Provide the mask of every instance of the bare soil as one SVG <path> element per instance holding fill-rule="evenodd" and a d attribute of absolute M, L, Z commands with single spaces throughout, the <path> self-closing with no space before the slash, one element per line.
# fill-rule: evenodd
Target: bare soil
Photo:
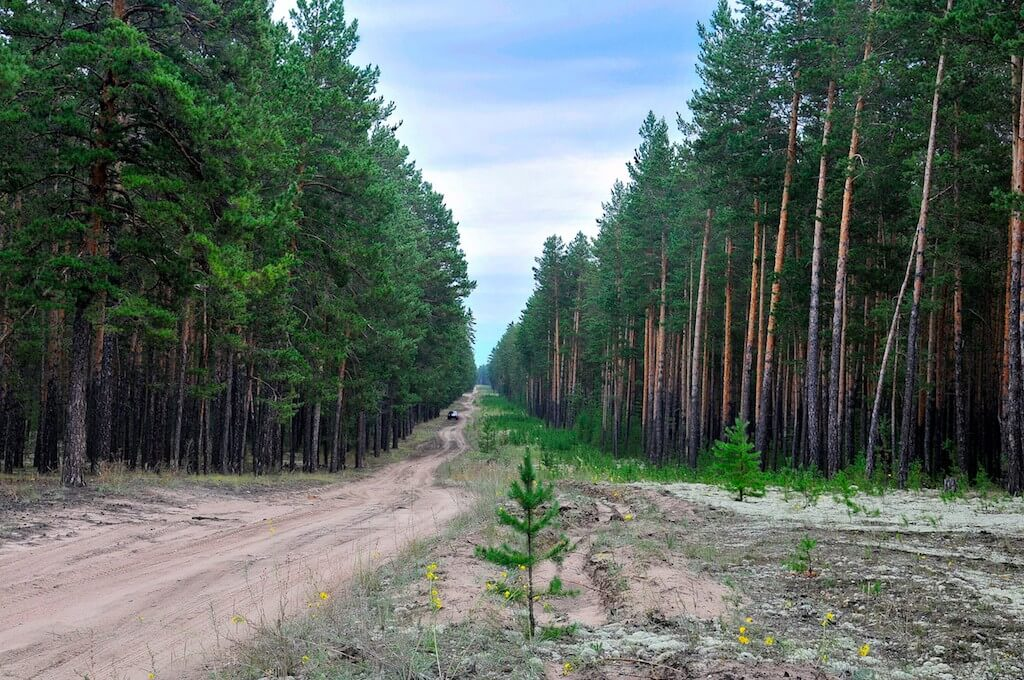
<path fill-rule="evenodd" d="M 532 648 L 544 677 L 751 680 L 1018 680 L 1024 671 L 1024 502 L 998 495 L 945 500 L 931 492 L 894 493 L 884 497 L 810 497 L 778 491 L 739 503 L 723 490 L 703 485 L 615 485 L 560 481 L 563 528 L 577 546 L 559 569 L 547 568 L 538 580 L 543 587 L 557 574 L 573 595 L 541 598 L 541 624 L 564 629 L 566 633 Z M 518 574 L 505 574 L 473 557 L 472 545 L 494 541 L 493 526 L 441 545 L 435 553 L 444 575 L 442 621 L 455 626 L 499 619 L 513 643 L 522 636 L 524 601 L 506 602 L 501 594 L 506 582 L 515 587 Z M 802 538 L 816 539 L 808 572 L 798 574 L 786 565 Z M 426 597 L 406 594 L 400 600 L 426 601 Z M 486 590 L 488 579 L 500 587 Z"/>
<path fill-rule="evenodd" d="M 191 677 L 202 673 L 205 658 L 215 664 L 218 656 L 253 630 L 322 603 L 356 573 L 399 552 L 408 542 L 434 534 L 469 503 L 460 487 L 440 487 L 434 480 L 437 468 L 465 450 L 464 426 L 476 407 L 468 394 L 458 406 L 464 418 L 442 427 L 410 457 L 381 468 L 361 479 L 322 487 L 258 497 L 189 488 L 162 490 L 145 498 L 89 499 L 66 508 L 50 503 L 32 524 L 15 528 L 0 549 L 0 678 L 23 680 L 86 678 L 93 680 Z"/>

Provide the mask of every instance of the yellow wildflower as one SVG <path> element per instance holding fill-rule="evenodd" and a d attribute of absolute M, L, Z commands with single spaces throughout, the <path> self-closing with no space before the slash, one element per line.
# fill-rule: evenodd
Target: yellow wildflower
<path fill-rule="evenodd" d="M 329 593 L 328 593 L 324 591 L 320 591 L 319 596 L 320 600 L 324 601 L 328 600 L 330 596 Z"/>
<path fill-rule="evenodd" d="M 573 666 L 571 662 L 565 662 L 563 665 L 563 675 L 567 676 L 572 672 Z"/>
<path fill-rule="evenodd" d="M 310 661 L 310 657 L 307 655 L 303 655 L 301 658 L 301 663 L 304 664 L 308 663 Z"/>
<path fill-rule="evenodd" d="M 527 569 L 526 565 L 519 564 L 518 569 L 521 571 L 526 571 Z"/>
<path fill-rule="evenodd" d="M 236 625 L 247 622 L 243 616 L 235 614 L 230 619 L 231 623 Z"/>
<path fill-rule="evenodd" d="M 538 601 L 542 598 L 541 597 L 540 595 L 536 595 L 533 597 L 533 601 L 537 602 Z"/>
<path fill-rule="evenodd" d="M 764 639 L 764 644 L 767 646 L 771 646 L 775 644 L 775 639 L 771 636 L 769 636 Z"/>
<path fill-rule="evenodd" d="M 507 599 L 511 599 L 511 593 L 509 590 L 505 590 L 503 594 L 506 600 Z"/>
<path fill-rule="evenodd" d="M 749 624 L 753 623 L 753 618 L 749 616 L 745 618 L 745 622 Z"/>
<path fill-rule="evenodd" d="M 866 643 L 859 647 L 858 653 L 860 657 L 865 657 L 869 655 L 870 651 L 870 645 Z"/>
<path fill-rule="evenodd" d="M 507 571 L 503 571 L 500 573 L 500 577 L 503 579 L 507 579 L 508 575 L 508 573 Z"/>
<path fill-rule="evenodd" d="M 834 622 L 835 617 L 833 612 L 827 612 L 821 622 L 821 627 L 827 627 L 829 624 Z"/>
<path fill-rule="evenodd" d="M 749 644 L 750 641 L 748 637 L 744 635 L 739 635 L 738 638 L 737 638 L 740 644 L 745 645 Z"/>
<path fill-rule="evenodd" d="M 147 680 L 155 680 L 156 676 L 154 673 L 151 672 L 147 674 Z"/>
<path fill-rule="evenodd" d="M 628 513 L 624 515 L 623 520 L 629 522 L 627 521 L 632 521 L 634 517 L 632 513 Z"/>
<path fill-rule="evenodd" d="M 747 626 L 740 626 L 739 628 L 739 632 L 741 635 L 746 633 L 747 628 L 745 627 Z"/>

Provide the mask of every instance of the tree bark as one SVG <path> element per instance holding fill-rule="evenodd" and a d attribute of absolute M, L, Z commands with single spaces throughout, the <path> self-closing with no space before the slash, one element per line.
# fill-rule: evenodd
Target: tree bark
<path fill-rule="evenodd" d="M 699 357 L 701 353 L 701 343 L 703 339 L 703 308 L 705 303 L 707 262 L 714 210 L 710 208 L 706 211 L 703 233 L 700 272 L 699 276 L 691 358 L 689 415 L 687 424 L 688 432 L 687 451 L 690 468 L 696 468 L 700 437 L 700 387 L 701 369 Z"/>
<path fill-rule="evenodd" d="M 733 268 L 732 263 L 733 245 L 731 236 L 726 237 L 726 270 L 723 339 L 722 372 L 722 391 L 721 426 L 723 430 L 727 426 L 732 413 L 732 305 L 733 291 L 732 286 Z"/>
<path fill-rule="evenodd" d="M 855 177 L 855 165 L 859 155 L 860 131 L 865 99 L 864 93 L 860 91 L 856 100 L 845 172 L 845 179 L 842 203 L 833 299 L 833 312 L 831 328 L 833 340 L 830 357 L 828 395 L 826 476 L 831 476 L 837 472 L 840 466 L 841 455 L 839 402 L 841 389 L 840 362 L 842 347 L 836 345 L 835 338 L 840 337 L 842 321 L 842 305 L 846 295 L 846 282 Z M 872 0 L 870 7 L 869 27 L 865 42 L 862 63 L 868 63 L 873 50 L 871 22 L 877 8 L 877 0 Z"/>
<path fill-rule="evenodd" d="M 900 432 L 899 469 L 898 482 L 901 489 L 906 487 L 913 448 L 913 399 L 916 388 L 920 303 L 923 293 L 925 270 L 926 230 L 929 212 L 940 100 L 945 68 L 946 55 L 944 47 L 938 61 L 931 111 L 931 117 L 922 186 L 922 194 L 915 237 L 916 248 L 914 282 L 907 334 L 906 368 L 903 395 L 903 408 Z M 946 15 L 952 10 L 954 0 L 947 0 Z"/>
<path fill-rule="evenodd" d="M 742 368 L 739 413 L 739 419 L 748 424 L 750 423 L 750 403 L 752 372 L 756 352 L 755 347 L 758 331 L 759 270 L 761 257 L 760 214 L 760 201 L 756 197 L 753 203 L 754 219 L 752 243 L 753 250 L 751 272 L 750 292 L 748 304 L 747 320 Z"/>
<path fill-rule="evenodd" d="M 768 411 L 767 407 L 772 391 L 777 320 L 776 315 L 781 296 L 781 277 L 785 256 L 786 236 L 789 214 L 790 193 L 796 160 L 796 145 L 801 94 L 795 83 L 799 78 L 798 72 L 794 79 L 794 90 L 791 106 L 787 150 L 787 157 L 776 244 L 774 270 L 767 322 L 761 391 L 761 407 L 757 417 L 757 424 L 755 434 L 755 448 L 764 456 L 768 441 Z"/>
<path fill-rule="evenodd" d="M 822 136 L 822 148 L 819 162 L 812 253 L 806 371 L 805 378 L 805 393 L 807 432 L 807 459 L 814 464 L 818 464 L 821 441 L 819 405 L 820 391 L 820 340 L 819 317 L 822 248 L 824 224 L 824 205 L 826 194 L 829 142 L 833 125 L 832 114 L 836 91 L 836 84 L 833 79 L 828 86 Z"/>
<path fill-rule="evenodd" d="M 89 322 L 86 318 L 84 305 L 79 303 L 75 310 L 72 333 L 72 346 L 65 440 L 64 462 L 62 472 L 62 484 L 67 487 L 85 487 L 84 468 L 87 451 L 87 403 L 86 405 L 90 349 L 92 334 Z"/>

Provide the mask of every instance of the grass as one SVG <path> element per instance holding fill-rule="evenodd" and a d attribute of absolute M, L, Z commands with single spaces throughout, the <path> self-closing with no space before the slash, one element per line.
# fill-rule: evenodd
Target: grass
<path fill-rule="evenodd" d="M 482 416 L 479 439 L 481 449 L 500 455 L 506 454 L 502 447 L 529 447 L 537 451 L 539 459 L 550 476 L 594 482 L 628 483 L 639 482 L 673 483 L 685 482 L 727 486 L 728 481 L 716 467 L 707 451 L 701 454 L 696 470 L 676 460 L 655 466 L 635 456 L 614 457 L 611 453 L 586 442 L 578 430 L 548 427 L 541 419 L 529 416 L 521 407 L 498 395 L 490 394 L 482 397 Z M 879 473 L 871 478 L 866 477 L 864 459 L 858 459 L 855 463 L 828 479 L 815 469 L 797 469 L 786 467 L 761 473 L 764 485 L 780 489 L 787 493 L 801 494 L 812 504 L 822 495 L 830 495 L 846 505 L 855 513 L 863 509 L 850 499 L 859 494 L 882 495 L 895 488 L 893 481 Z M 928 486 L 930 482 L 918 467 L 913 471 L 911 488 L 919 490 Z M 994 486 L 981 475 L 975 488 L 981 496 L 993 492 Z M 951 501 L 964 495 L 960 494 L 945 494 L 944 499 Z"/>

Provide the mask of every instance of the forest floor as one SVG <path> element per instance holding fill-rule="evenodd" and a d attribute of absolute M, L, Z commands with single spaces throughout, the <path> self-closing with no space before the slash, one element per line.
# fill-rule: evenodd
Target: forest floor
<path fill-rule="evenodd" d="M 64 494 L 45 480 L 31 486 L 23 480 L 5 480 L 0 515 L 5 523 L 0 548 L 0 675 L 3 680 L 179 678 L 202 671 L 203 659 L 216 659 L 253 631 L 327 601 L 340 583 L 401 551 L 410 541 L 433 534 L 464 510 L 459 488 L 442 488 L 432 483 L 437 468 L 465 450 L 464 419 L 452 425 L 440 418 L 424 425 L 397 451 L 380 456 L 375 469 L 325 485 L 323 479 L 249 483 L 181 479 L 103 480 L 85 492 Z M 459 404 L 470 415 L 475 407 L 471 396 Z"/>
<path fill-rule="evenodd" d="M 439 536 L 411 543 L 397 558 L 361 573 L 349 588 L 308 615 L 259 631 L 251 641 L 237 647 L 234 662 L 213 676 L 224 680 L 286 678 L 522 678 L 780 680 L 996 680 L 1024 678 L 1024 502 L 997 494 L 945 500 L 935 491 L 893 492 L 880 496 L 807 495 L 775 490 L 740 503 L 718 487 L 699 484 L 608 483 L 582 477 L 565 461 L 541 469 L 556 480 L 562 527 L 576 545 L 561 567 L 544 569 L 539 580 L 544 588 L 556 574 L 562 581 L 562 592 L 543 595 L 537 605 L 542 629 L 534 643 L 525 638 L 525 603 L 520 572 L 507 573 L 474 557 L 474 547 L 508 538 L 494 521 L 494 508 L 524 447 L 504 446 L 487 455 L 473 448 L 437 470 L 444 483 L 473 490 L 479 501 Z M 817 541 L 805 566 L 787 566 L 803 538 Z M 439 612 L 431 605 L 433 588 L 443 605 Z M 424 578 L 432 563 L 437 580 Z"/>

